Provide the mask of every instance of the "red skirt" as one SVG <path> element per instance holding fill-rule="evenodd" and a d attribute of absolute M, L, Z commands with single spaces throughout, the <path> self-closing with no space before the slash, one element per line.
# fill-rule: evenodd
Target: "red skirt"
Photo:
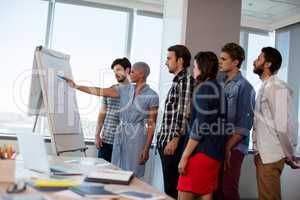
<path fill-rule="evenodd" d="M 177 188 L 179 191 L 190 192 L 200 195 L 203 195 L 211 193 L 217 189 L 219 171 L 221 166 L 221 162 L 214 159 L 202 153 L 198 153 L 193 156 L 189 158 L 186 169 L 186 173 L 183 177 L 182 175 L 179 177 L 178 186 Z"/>

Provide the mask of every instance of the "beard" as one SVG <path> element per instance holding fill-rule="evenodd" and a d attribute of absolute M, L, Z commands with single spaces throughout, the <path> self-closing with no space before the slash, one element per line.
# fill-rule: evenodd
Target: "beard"
<path fill-rule="evenodd" d="M 174 73 L 174 69 L 173 71 L 172 69 L 168 67 L 169 74 L 170 73 Z"/>
<path fill-rule="evenodd" d="M 261 76 L 262 75 L 264 70 L 263 67 L 264 66 L 257 66 L 259 67 L 254 67 L 253 72 L 259 76 Z"/>
<path fill-rule="evenodd" d="M 124 82 L 126 80 L 126 76 L 119 76 L 121 77 L 117 77 L 117 81 L 120 83 Z"/>
<path fill-rule="evenodd" d="M 168 69 L 169 73 L 173 74 L 176 70 L 177 69 L 173 69 L 175 68 L 170 66 L 171 65 L 166 64 L 166 65 Z"/>

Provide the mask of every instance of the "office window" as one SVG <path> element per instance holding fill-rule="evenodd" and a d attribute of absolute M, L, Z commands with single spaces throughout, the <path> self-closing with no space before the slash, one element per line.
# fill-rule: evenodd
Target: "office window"
<path fill-rule="evenodd" d="M 131 58 L 132 62 L 142 61 L 147 63 L 150 67 L 151 71 L 147 81 L 154 90 L 158 91 L 159 76 L 160 70 L 161 49 L 162 39 L 162 25 L 163 21 L 162 18 L 156 17 L 146 16 L 140 15 L 136 15 L 134 21 L 134 27 L 132 45 Z"/>
<path fill-rule="evenodd" d="M 142 61 L 147 62 L 151 68 L 151 72 L 148 82 L 156 91 L 158 88 L 162 32 L 162 17 L 152 13 L 138 12 L 134 16 L 134 21 L 130 16 L 132 9 L 101 5 L 95 3 L 79 1 L 58 1 L 54 4 L 50 4 L 49 1 L 35 0 L 20 1 L 16 0 L 1 0 L 0 5 L 0 25 L 3 29 L 0 33 L 0 50 L 1 56 L 0 65 L 6 68 L 5 73 L 1 73 L 1 82 L 0 86 L 3 97 L 0 106 L 0 133 L 11 134 L 21 131 L 31 132 L 36 117 L 27 115 L 27 107 L 28 103 L 34 50 L 36 46 L 49 44 L 47 47 L 71 55 L 71 65 L 74 78 L 79 84 L 95 86 L 108 87 L 116 83 L 115 77 L 110 67 L 113 59 L 130 55 L 131 62 Z M 101 98 L 83 93 L 77 91 L 77 97 L 83 130 L 86 138 L 94 138 L 95 127 Z M 48 120 L 44 117 L 39 117 L 36 131 L 49 135 Z M 53 18 L 48 18 L 50 14 L 48 8 L 49 4 L 53 11 Z"/>
<path fill-rule="evenodd" d="M 74 78 L 78 83 L 86 85 L 95 86 L 108 87 L 116 83 L 113 73 L 110 67 L 113 60 L 119 57 L 124 57 L 127 38 L 127 12 L 118 11 L 85 6 L 60 3 L 56 3 L 55 8 L 53 32 L 51 47 L 54 49 L 71 55 L 71 65 Z M 86 138 L 94 138 L 96 124 L 99 108 L 100 98 L 77 91 L 77 98 L 83 131 Z"/>
<path fill-rule="evenodd" d="M 34 123 L 34 117 L 27 116 L 27 108 L 29 93 L 34 48 L 38 45 L 44 44 L 46 31 L 48 4 L 48 1 L 32 0 L 21 1 L 19 0 L 0 0 L 0 25 L 1 29 L 0 34 L 0 53 L 1 57 L 0 62 L 1 69 L 0 78 L 1 82 L 0 87 L 1 94 L 0 115 L 0 133 L 9 134 L 14 134 L 18 132 L 24 132 L 31 131 Z"/>
<path fill-rule="evenodd" d="M 258 56 L 261 52 L 261 48 L 268 46 L 274 47 L 275 45 L 275 34 L 271 32 L 269 33 L 264 34 L 256 33 L 249 33 L 248 41 L 247 54 L 247 61 L 246 59 L 247 66 L 246 77 L 250 82 L 252 84 L 256 91 L 258 91 L 259 87 L 260 87 L 261 81 L 257 75 L 253 73 L 253 62 Z"/>
<path fill-rule="evenodd" d="M 245 49 L 246 57 L 246 58 L 241 69 L 243 74 L 252 85 L 257 93 L 261 85 L 261 81 L 257 75 L 253 73 L 253 63 L 260 53 L 262 48 L 268 46 L 274 47 L 275 45 L 275 34 L 272 32 L 254 31 L 242 30 L 240 36 L 240 45 Z M 252 149 L 253 145 L 252 141 L 252 137 L 250 134 L 250 140 L 249 149 Z M 251 133 L 252 135 L 252 130 Z"/>
<path fill-rule="evenodd" d="M 280 52 L 282 56 L 282 64 L 280 69 L 277 75 L 283 80 L 288 82 L 289 61 L 290 55 L 290 31 L 277 31 L 276 34 L 276 47 Z"/>
<path fill-rule="evenodd" d="M 299 36 L 300 30 L 300 23 L 282 28 L 276 31 L 276 46 L 280 52 L 282 56 L 282 64 L 278 74 L 279 77 L 287 82 L 289 86 L 293 91 L 292 105 L 294 109 L 292 114 L 296 117 L 298 117 L 298 124 L 300 119 L 300 85 L 299 74 L 300 70 L 299 66 L 300 56 L 299 58 L 300 42 Z M 300 128 L 298 131 L 298 143 L 296 156 L 300 156 Z"/>

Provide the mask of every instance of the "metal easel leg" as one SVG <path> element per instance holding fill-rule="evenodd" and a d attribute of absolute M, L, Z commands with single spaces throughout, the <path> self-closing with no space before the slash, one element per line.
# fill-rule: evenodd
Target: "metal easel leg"
<path fill-rule="evenodd" d="M 35 120 L 34 125 L 32 131 L 33 132 L 35 132 L 36 127 L 38 119 L 39 114 L 38 116 L 37 114 Z"/>

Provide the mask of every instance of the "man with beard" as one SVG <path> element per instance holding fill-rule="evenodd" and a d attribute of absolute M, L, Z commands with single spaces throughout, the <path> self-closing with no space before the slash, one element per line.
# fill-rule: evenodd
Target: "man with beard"
<path fill-rule="evenodd" d="M 285 162 L 293 168 L 299 167 L 295 160 L 294 151 L 295 150 L 292 137 L 288 134 L 290 130 L 288 124 L 295 119 L 289 118 L 289 115 L 292 111 L 292 91 L 286 83 L 278 78 L 276 75 L 281 66 L 282 60 L 280 52 L 274 48 L 270 47 L 266 47 L 261 50 L 261 53 L 254 62 L 254 72 L 259 76 L 262 81 L 262 85 L 257 95 L 255 110 L 255 118 L 253 128 L 253 147 L 255 154 L 255 161 L 257 177 L 257 182 L 259 197 L 260 200 L 281 200 L 280 178 Z"/>
<path fill-rule="evenodd" d="M 119 123 L 119 113 L 120 105 L 119 98 L 103 97 L 101 106 L 98 117 L 95 138 L 95 144 L 98 151 L 98 157 L 106 160 L 107 161 L 111 162 L 113 146 L 114 135 L 117 127 Z M 131 64 L 128 59 L 124 57 L 125 58 L 119 58 L 113 61 L 111 68 L 114 71 L 115 77 L 119 84 L 129 84 L 129 79 L 128 79 L 130 72 L 131 68 Z M 102 134 L 100 134 L 101 132 L 102 130 Z"/>
<path fill-rule="evenodd" d="M 178 166 L 184 146 L 186 136 L 185 135 L 187 127 L 191 97 L 192 96 L 194 80 L 188 72 L 190 64 L 191 56 L 190 52 L 186 46 L 182 45 L 175 45 L 168 48 L 168 53 L 166 62 L 169 72 L 175 75 L 173 79 L 171 88 L 170 88 L 165 101 L 164 112 L 160 130 L 157 135 L 157 145 L 162 165 L 164 184 L 164 189 L 165 193 L 174 198 L 177 199 L 177 187 L 179 175 L 178 170 Z"/>

